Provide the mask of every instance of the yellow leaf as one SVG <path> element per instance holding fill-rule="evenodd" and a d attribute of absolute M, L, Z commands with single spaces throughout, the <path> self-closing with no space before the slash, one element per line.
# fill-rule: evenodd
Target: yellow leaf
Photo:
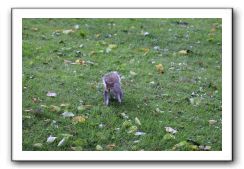
<path fill-rule="evenodd" d="M 188 54 L 187 50 L 180 50 L 178 53 L 181 55 L 187 55 Z"/>
<path fill-rule="evenodd" d="M 108 48 L 112 49 L 117 48 L 117 45 L 115 44 L 110 44 L 109 43 Z"/>
<path fill-rule="evenodd" d="M 68 107 L 69 105 L 70 104 L 63 103 L 59 105 L 61 106 L 59 107 Z"/>
<path fill-rule="evenodd" d="M 148 55 L 146 54 L 151 50 L 148 48 L 144 48 L 143 51 L 144 51 L 144 55 Z"/>
<path fill-rule="evenodd" d="M 81 123 L 84 123 L 86 120 L 87 119 L 83 116 L 75 116 L 75 118 L 74 116 L 72 120 L 73 124 Z"/>
<path fill-rule="evenodd" d="M 162 74 L 164 73 L 164 68 L 162 64 L 157 64 L 159 65 L 155 65 L 158 72 Z"/>
<path fill-rule="evenodd" d="M 84 62 L 86 61 L 79 59 L 77 59 L 75 62 L 76 63 L 81 65 L 86 63 Z"/>

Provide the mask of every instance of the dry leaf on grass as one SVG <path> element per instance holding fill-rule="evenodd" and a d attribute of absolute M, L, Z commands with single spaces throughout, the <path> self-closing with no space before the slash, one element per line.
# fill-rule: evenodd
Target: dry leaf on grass
<path fill-rule="evenodd" d="M 50 143 L 54 142 L 57 137 L 53 137 L 51 134 L 47 139 L 48 140 L 45 142 Z"/>
<path fill-rule="evenodd" d="M 147 134 L 144 132 L 138 131 L 134 133 L 136 134 L 134 135 L 139 136 Z"/>
<path fill-rule="evenodd" d="M 66 112 L 62 113 L 63 117 L 73 117 L 75 115 L 71 112 Z"/>
<path fill-rule="evenodd" d="M 139 125 L 140 127 L 141 123 L 140 121 L 136 116 L 135 120 L 135 124 Z"/>
<path fill-rule="evenodd" d="M 63 30 L 63 34 L 69 34 L 74 32 L 74 30 L 70 29 L 68 30 Z"/>
<path fill-rule="evenodd" d="M 103 149 L 104 148 L 100 145 L 97 145 L 96 148 L 97 151 L 102 151 Z"/>
<path fill-rule="evenodd" d="M 208 123 L 209 121 L 209 125 L 213 125 L 213 124 L 217 123 L 217 120 L 209 120 Z"/>
<path fill-rule="evenodd" d="M 75 116 L 75 118 L 74 116 L 72 120 L 73 124 L 81 123 L 84 123 L 86 120 L 87 119 L 83 116 Z"/>
<path fill-rule="evenodd" d="M 59 147 L 63 145 L 65 142 L 65 138 L 63 138 L 58 144 L 57 146 Z"/>
<path fill-rule="evenodd" d="M 58 95 L 54 92 L 48 91 L 47 96 L 50 97 L 56 97 Z"/>
<path fill-rule="evenodd" d="M 164 72 L 164 68 L 162 64 L 157 64 L 159 65 L 155 65 L 158 72 L 158 73 L 163 74 Z"/>

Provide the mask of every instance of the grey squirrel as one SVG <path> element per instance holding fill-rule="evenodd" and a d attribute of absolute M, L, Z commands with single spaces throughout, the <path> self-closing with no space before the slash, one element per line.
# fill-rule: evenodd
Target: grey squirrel
<path fill-rule="evenodd" d="M 102 79 L 103 80 L 104 88 L 104 104 L 108 106 L 110 97 L 111 94 L 120 104 L 122 102 L 123 94 L 121 87 L 121 79 L 119 73 L 115 71 L 109 73 L 104 75 Z"/>

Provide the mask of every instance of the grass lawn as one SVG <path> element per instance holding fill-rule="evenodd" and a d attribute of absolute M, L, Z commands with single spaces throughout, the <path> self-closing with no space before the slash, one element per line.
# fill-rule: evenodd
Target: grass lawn
<path fill-rule="evenodd" d="M 222 38 L 221 19 L 23 19 L 23 102 L 23 150 L 52 151 L 92 150 L 133 151 L 141 150 L 150 151 L 201 150 L 222 151 L 222 74 L 221 55 Z M 103 91 L 102 76 L 111 71 L 118 71 L 122 76 L 122 86 L 124 93 L 122 105 L 113 100 L 109 106 L 103 104 Z M 64 117 L 64 112 L 69 115 L 73 117 Z"/>

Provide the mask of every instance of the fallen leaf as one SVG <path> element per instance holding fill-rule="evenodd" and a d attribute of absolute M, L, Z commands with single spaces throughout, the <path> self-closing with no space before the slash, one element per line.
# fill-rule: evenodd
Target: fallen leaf
<path fill-rule="evenodd" d="M 63 145 L 65 142 L 65 138 L 63 138 L 58 144 L 57 146 L 59 147 Z"/>
<path fill-rule="evenodd" d="M 193 52 L 190 50 L 181 50 L 177 52 L 179 53 L 177 54 L 182 55 L 189 55 L 187 54 L 191 53 Z"/>
<path fill-rule="evenodd" d="M 165 127 L 166 132 L 174 134 L 178 131 L 176 130 L 171 127 Z"/>
<path fill-rule="evenodd" d="M 62 109 L 58 106 L 51 105 L 50 107 L 50 111 L 55 112 L 60 112 L 61 110 Z"/>
<path fill-rule="evenodd" d="M 115 44 L 110 44 L 109 43 L 108 48 L 112 49 L 117 48 L 117 45 Z"/>
<path fill-rule="evenodd" d="M 85 61 L 81 59 L 78 59 L 74 62 L 77 64 L 78 64 L 82 65 L 86 63 Z"/>
<path fill-rule="evenodd" d="M 147 134 L 144 132 L 138 131 L 134 133 L 136 134 L 134 135 L 139 136 Z"/>
<path fill-rule="evenodd" d="M 141 52 L 142 51 L 145 53 L 143 54 L 144 56 L 147 55 L 147 53 L 151 50 L 148 48 L 141 48 Z"/>
<path fill-rule="evenodd" d="M 155 65 L 157 70 L 160 74 L 163 74 L 164 72 L 164 68 L 162 64 L 157 64 L 159 65 Z"/>
<path fill-rule="evenodd" d="M 75 118 L 74 116 L 72 120 L 73 124 L 81 123 L 84 123 L 86 120 L 87 119 L 83 116 L 75 116 Z"/>
<path fill-rule="evenodd" d="M 104 148 L 100 145 L 97 145 L 96 148 L 97 151 L 102 151 L 103 149 Z"/>
<path fill-rule="evenodd" d="M 178 53 L 181 55 L 187 55 L 187 53 L 188 55 L 187 50 L 180 50 Z"/>
<path fill-rule="evenodd" d="M 38 148 L 42 148 L 43 144 L 41 143 L 36 143 L 32 145 L 34 146 L 32 147 Z"/>
<path fill-rule="evenodd" d="M 217 120 L 209 120 L 208 123 L 209 121 L 209 125 L 213 125 L 213 124 L 217 123 Z"/>
<path fill-rule="evenodd" d="M 51 134 L 47 139 L 48 140 L 45 142 L 50 143 L 54 142 L 57 137 L 53 137 Z"/>
<path fill-rule="evenodd" d="M 140 121 L 136 116 L 135 120 L 135 124 L 139 125 L 140 127 L 141 123 Z"/>
<path fill-rule="evenodd" d="M 186 141 L 181 141 L 181 142 L 173 146 L 172 150 L 177 150 L 181 149 L 186 150 L 184 149 L 188 150 L 195 151 L 199 150 L 199 147 L 196 145 L 194 145 Z"/>
<path fill-rule="evenodd" d="M 70 105 L 68 104 L 63 103 L 59 105 L 61 106 L 59 107 L 68 107 Z"/>
<path fill-rule="evenodd" d="M 62 113 L 63 117 L 73 117 L 75 115 L 71 112 L 66 112 Z"/>
<path fill-rule="evenodd" d="M 74 32 L 74 30 L 72 29 L 68 29 L 70 30 L 63 30 L 63 34 L 69 34 Z"/>
<path fill-rule="evenodd" d="M 56 97 L 58 95 L 54 92 L 52 92 L 48 91 L 47 96 L 52 97 Z"/>
<path fill-rule="evenodd" d="M 132 71 L 130 71 L 130 75 L 135 76 L 138 74 Z"/>

